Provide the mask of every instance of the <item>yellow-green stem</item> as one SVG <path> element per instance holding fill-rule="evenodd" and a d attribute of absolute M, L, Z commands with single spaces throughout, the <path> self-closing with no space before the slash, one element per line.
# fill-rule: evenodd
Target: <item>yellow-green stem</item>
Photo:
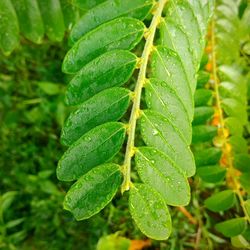
<path fill-rule="evenodd" d="M 244 200 L 240 191 L 240 185 L 238 182 L 237 178 L 234 173 L 235 173 L 232 158 L 231 151 L 227 150 L 226 146 L 227 132 L 225 128 L 225 123 L 223 115 L 223 111 L 221 106 L 221 102 L 219 92 L 219 83 L 217 75 L 217 66 L 216 51 L 215 46 L 216 48 L 215 37 L 215 21 L 213 18 L 211 28 L 212 55 L 213 74 L 216 102 L 217 107 L 219 114 L 219 122 L 220 128 L 219 128 L 223 137 L 224 145 L 222 146 L 226 149 L 225 152 L 224 151 L 227 161 L 228 169 L 228 173 L 234 185 L 234 190 L 238 197 L 240 202 L 240 204 L 244 213 L 246 219 L 250 224 L 250 218 L 248 214 L 246 209 Z"/>
<path fill-rule="evenodd" d="M 131 160 L 134 154 L 135 148 L 134 142 L 135 138 L 135 132 L 137 120 L 139 116 L 140 110 L 140 106 L 141 94 L 143 86 L 146 80 L 146 75 L 149 58 L 150 54 L 152 50 L 156 30 L 162 14 L 163 9 L 167 1 L 168 0 L 160 0 L 156 4 L 156 8 L 151 24 L 149 28 L 146 32 L 147 32 L 146 41 L 142 55 L 138 78 L 135 88 L 134 93 L 134 100 L 133 104 L 127 132 L 128 132 L 128 139 L 127 143 L 124 163 L 123 168 L 124 179 L 121 190 L 123 194 L 123 192 L 129 190 L 131 183 Z"/>

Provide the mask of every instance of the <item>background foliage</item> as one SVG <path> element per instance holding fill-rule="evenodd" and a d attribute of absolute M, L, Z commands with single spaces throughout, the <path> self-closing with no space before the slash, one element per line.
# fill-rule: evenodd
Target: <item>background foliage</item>
<path fill-rule="evenodd" d="M 223 181 L 219 184 L 208 183 L 198 171 L 197 176 L 190 180 L 192 190 L 192 201 L 186 209 L 190 212 L 176 208 L 171 210 L 174 230 L 169 240 L 165 242 L 148 241 L 133 224 L 128 211 L 126 195 L 119 197 L 99 214 L 86 221 L 76 222 L 71 214 L 62 209 L 62 204 L 68 185 L 60 182 L 56 179 L 55 168 L 58 161 L 65 149 L 59 142 L 61 126 L 71 110 L 64 105 L 64 98 L 65 88 L 68 81 L 67 76 L 61 73 L 61 62 L 68 48 L 67 39 L 59 43 L 54 43 L 45 38 L 42 45 L 35 45 L 21 36 L 20 45 L 8 58 L 1 54 L 0 65 L 0 165 L 0 249 L 97 249 L 119 249 L 126 249 L 129 243 L 135 249 L 140 249 L 144 246 L 148 249 L 234 249 L 230 241 L 217 231 L 214 226 L 217 222 L 232 218 L 237 214 L 243 215 L 238 204 L 227 213 L 222 212 L 216 213 L 209 211 L 204 205 L 204 200 L 218 190 L 222 190 L 227 184 Z M 238 32 L 242 27 L 248 27 L 250 14 L 248 2 L 244 1 L 218 1 L 217 5 L 227 5 L 234 10 L 234 16 L 225 14 L 225 10 L 218 8 L 217 17 L 221 18 L 224 14 L 230 27 L 225 29 L 225 22 L 219 22 L 217 33 L 218 37 L 218 64 L 230 64 L 239 69 L 246 84 L 250 86 L 249 63 L 249 29 Z M 211 65 L 209 65 L 209 55 L 212 51 L 208 44 L 201 68 L 200 75 L 200 88 L 214 90 L 208 80 L 211 74 Z M 198 141 L 193 142 L 193 148 L 199 150 L 213 145 L 213 139 L 216 135 L 216 130 L 210 129 L 209 137 L 199 142 L 201 135 L 197 136 Z M 192 126 L 203 125 L 214 127 L 212 123 L 214 115 L 209 115 L 207 120 L 198 121 Z M 249 146 L 250 135 L 250 127 L 249 122 L 243 126 L 243 136 Z M 212 108 L 215 105 L 211 97 L 205 106 Z M 89 8 L 96 1 L 87 1 L 83 8 Z M 244 236 L 246 240 L 250 240 L 249 227 L 245 232 Z M 119 232 L 107 238 L 101 237 Z M 248 104 L 250 97 L 250 92 L 248 87 Z M 74 0 L 76 6 L 80 1 Z M 248 119 L 250 114 L 250 110 L 248 106 Z M 240 248 L 248 248 L 243 244 Z M 228 44 L 222 44 L 226 39 Z M 128 243 L 126 239 L 133 240 Z M 230 44 L 229 49 L 225 47 Z"/>

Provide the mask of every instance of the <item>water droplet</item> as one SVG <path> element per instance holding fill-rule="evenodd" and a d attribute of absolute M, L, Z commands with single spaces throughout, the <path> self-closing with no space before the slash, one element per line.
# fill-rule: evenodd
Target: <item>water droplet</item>
<path fill-rule="evenodd" d="M 154 129 L 152 133 L 154 136 L 158 134 L 160 132 Z"/>

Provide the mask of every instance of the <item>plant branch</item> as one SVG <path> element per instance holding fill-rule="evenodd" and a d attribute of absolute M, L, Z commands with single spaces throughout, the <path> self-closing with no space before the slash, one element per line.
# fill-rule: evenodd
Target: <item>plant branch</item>
<path fill-rule="evenodd" d="M 123 194 L 123 192 L 129 190 L 131 182 L 131 176 L 130 178 L 131 170 L 131 160 L 135 152 L 135 144 L 134 146 L 135 134 L 136 124 L 140 114 L 140 103 L 143 86 L 146 80 L 146 73 L 150 54 L 153 48 L 153 44 L 156 30 L 161 18 L 162 12 L 167 0 L 160 0 L 156 4 L 156 9 L 151 24 L 149 28 L 146 32 L 146 41 L 140 62 L 140 66 L 138 78 L 135 88 L 134 93 L 134 102 L 133 104 L 127 132 L 128 134 L 128 139 L 127 143 L 124 163 L 123 167 L 123 171 L 124 179 L 121 190 Z"/>

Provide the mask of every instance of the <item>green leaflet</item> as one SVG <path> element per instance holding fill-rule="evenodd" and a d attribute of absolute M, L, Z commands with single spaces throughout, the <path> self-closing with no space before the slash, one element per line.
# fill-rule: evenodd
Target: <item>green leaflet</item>
<path fill-rule="evenodd" d="M 246 219 L 244 218 L 234 218 L 236 219 L 232 219 L 216 224 L 215 226 L 216 230 L 220 232 L 227 237 L 232 237 L 236 236 L 240 234 L 246 229 L 247 223 Z"/>
<path fill-rule="evenodd" d="M 212 166 L 206 166 L 198 167 L 196 173 L 197 171 L 197 174 L 203 181 L 211 183 L 216 183 L 224 180 L 224 179 L 226 175 L 226 169 L 220 166 L 216 165 Z"/>
<path fill-rule="evenodd" d="M 123 123 L 114 122 L 110 122 L 96 127 L 85 134 L 81 138 L 71 145 L 67 151 L 64 154 L 58 163 L 57 174 L 58 179 L 65 181 L 71 181 L 77 179 L 94 167 L 107 161 L 111 159 L 120 149 L 123 143 L 125 135 L 125 129 Z"/>
<path fill-rule="evenodd" d="M 209 120 L 211 119 L 214 114 L 214 108 L 205 106 L 203 107 L 196 107 L 194 113 L 194 119 L 192 124 L 195 125 L 200 125 L 205 123 Z"/>
<path fill-rule="evenodd" d="M 70 145 L 79 138 L 85 133 L 91 129 L 106 122 L 119 120 L 123 116 L 127 109 L 129 104 L 130 98 L 130 91 L 123 88 L 111 88 L 101 92 L 82 104 L 77 110 L 70 115 L 62 129 L 61 139 L 62 143 L 69 146 Z"/>
<path fill-rule="evenodd" d="M 174 206 L 184 206 L 188 204 L 190 200 L 190 188 L 187 179 L 183 173 L 166 155 L 159 151 L 154 148 L 146 147 L 137 148 L 135 161 L 137 170 L 141 179 L 144 183 L 158 191 L 165 200 L 166 204 Z"/>
<path fill-rule="evenodd" d="M 168 12 L 168 16 L 174 20 L 183 30 L 187 36 L 189 41 L 190 47 L 194 57 L 196 63 L 200 61 L 204 46 L 204 38 L 202 35 L 201 29 L 193 9 L 192 8 L 188 2 L 189 1 L 178 1 L 178 4 L 176 3 L 177 1 L 171 1 L 169 5 Z"/>
<path fill-rule="evenodd" d="M 161 196 L 155 191 L 151 188 L 144 184 L 138 184 L 131 187 L 129 199 L 129 206 L 130 212 L 137 225 L 142 232 L 147 236 L 154 239 L 159 240 L 166 240 L 169 236 L 172 230 L 171 219 L 168 209 L 164 201 Z"/>
<path fill-rule="evenodd" d="M 248 154 L 236 154 L 234 157 L 234 166 L 242 172 L 244 173 L 245 172 L 250 172 L 250 155 Z"/>
<path fill-rule="evenodd" d="M 157 46 L 153 52 L 151 57 L 152 77 L 156 78 L 162 81 L 164 81 L 174 89 L 179 98 L 184 104 L 186 108 L 188 115 L 190 121 L 193 117 L 193 100 L 190 83 L 188 81 L 186 73 L 180 58 L 176 52 L 167 48 L 162 46 Z"/>
<path fill-rule="evenodd" d="M 244 128 L 241 123 L 240 123 L 236 117 L 227 117 L 225 120 L 225 127 L 229 129 L 230 135 L 242 136 L 241 135 L 243 134 L 243 130 Z"/>
<path fill-rule="evenodd" d="M 211 75 L 207 72 L 203 71 L 199 71 L 198 73 L 197 82 L 197 88 L 204 88 L 205 86 L 205 84 L 207 84 L 209 80 L 210 76 Z"/>
<path fill-rule="evenodd" d="M 194 97 L 195 103 L 195 107 L 202 106 L 206 106 L 210 101 L 212 98 L 212 92 L 211 90 L 203 89 L 197 89 L 195 92 Z"/>
<path fill-rule="evenodd" d="M 198 125 L 193 127 L 192 143 L 200 143 L 210 141 L 217 135 L 217 128 L 213 126 L 205 125 Z"/>
<path fill-rule="evenodd" d="M 241 124 L 244 125 L 248 122 L 248 115 L 246 110 L 246 106 L 244 105 L 240 102 L 235 99 L 229 98 L 225 98 L 227 99 L 223 99 L 222 103 L 222 107 L 227 115 L 231 117 L 236 117 Z"/>
<path fill-rule="evenodd" d="M 76 22 L 79 18 L 79 12 L 78 8 L 71 3 L 71 1 L 67 0 L 60 0 L 62 12 L 63 12 L 64 22 L 65 28 L 68 29 L 72 29 L 72 27 Z"/>
<path fill-rule="evenodd" d="M 66 196 L 64 202 L 64 208 L 72 212 L 74 216 L 77 220 L 81 220 L 86 219 L 92 216 L 97 213 L 101 210 L 112 200 L 116 193 L 121 183 L 122 175 L 119 166 L 112 163 L 108 163 L 94 168 L 84 175 L 71 187 Z"/>
<path fill-rule="evenodd" d="M 9 55 L 17 46 L 19 42 L 19 28 L 17 16 L 13 6 L 10 0 L 1 0 L 0 3 L 0 48 L 3 52 L 5 55 Z"/>
<path fill-rule="evenodd" d="M 169 19 L 171 18 L 167 18 L 162 21 L 160 29 L 161 34 L 161 38 L 162 44 L 173 50 L 177 52 L 184 68 L 193 94 L 196 86 L 195 72 L 196 73 L 198 67 L 197 62 L 194 62 L 194 59 L 192 53 L 190 49 L 190 45 L 187 37 L 183 30 L 174 22 L 176 21 Z"/>
<path fill-rule="evenodd" d="M 61 7 L 59 0 L 44 0 L 42 1 L 38 1 L 38 2 L 42 16 L 43 21 L 44 23 L 46 34 L 51 41 L 59 42 L 63 40 L 65 29 L 63 15 Z"/>
<path fill-rule="evenodd" d="M 245 205 L 247 212 L 248 216 L 250 216 L 250 199 L 249 199 L 245 201 Z"/>
<path fill-rule="evenodd" d="M 96 250 L 127 250 L 130 248 L 131 244 L 131 240 L 128 239 L 124 237 L 118 235 L 118 233 L 114 233 L 116 234 L 106 235 L 108 236 L 102 236 L 98 241 L 96 248 Z"/>
<path fill-rule="evenodd" d="M 248 193 L 250 193 L 250 185 L 249 181 L 250 177 L 250 173 L 248 171 L 247 173 L 243 173 L 240 177 L 240 183 L 243 189 Z"/>
<path fill-rule="evenodd" d="M 249 246 L 249 242 L 241 235 L 237 235 L 239 236 L 232 237 L 231 240 L 232 245 L 237 248 L 243 249 L 247 249 Z"/>
<path fill-rule="evenodd" d="M 183 103 L 176 93 L 173 88 L 166 84 L 166 82 L 151 78 L 145 86 L 146 100 L 147 107 L 160 113 L 169 119 L 173 126 L 177 128 L 186 140 L 189 145 L 191 143 L 192 133 L 191 129 L 190 122 L 186 109 Z"/>
<path fill-rule="evenodd" d="M 236 198 L 234 192 L 231 190 L 226 190 L 221 192 L 220 192 L 213 195 L 207 199 L 205 201 L 205 206 L 210 210 L 215 212 L 224 211 L 230 209 L 235 204 L 236 200 Z"/>
<path fill-rule="evenodd" d="M 159 113 L 149 110 L 145 110 L 142 114 L 140 122 L 141 124 L 141 131 L 142 137 L 145 143 L 149 146 L 155 147 L 166 154 L 180 169 L 182 169 L 187 176 L 191 176 L 195 173 L 195 168 L 193 156 L 190 149 L 185 140 L 176 128 L 174 128 L 170 121 Z"/>
<path fill-rule="evenodd" d="M 248 153 L 248 149 L 247 142 L 242 136 L 231 136 L 229 139 L 229 143 L 231 144 L 233 152 L 235 153 L 233 154 L 238 154 L 236 153 L 242 154 L 240 153 L 246 154 Z"/>
<path fill-rule="evenodd" d="M 243 83 L 239 84 L 238 83 L 236 84 L 231 82 L 223 81 L 225 82 L 221 82 L 219 86 L 220 95 L 224 98 L 232 98 L 236 99 L 241 102 L 242 102 L 244 98 L 242 97 L 246 96 L 247 92 L 247 89 L 246 84 Z M 244 105 L 244 102 L 243 103 Z"/>
<path fill-rule="evenodd" d="M 44 35 L 44 27 L 41 15 L 38 4 L 36 0 L 12 0 L 13 5 L 15 8 L 17 14 L 20 27 L 20 30 L 27 39 L 35 43 L 41 43 Z"/>
<path fill-rule="evenodd" d="M 196 166 L 200 166 L 213 165 L 218 163 L 222 155 L 222 153 L 221 149 L 213 147 L 206 149 L 196 152 L 195 151 L 194 157 L 195 155 L 195 160 Z"/>
<path fill-rule="evenodd" d="M 121 50 L 114 50 L 105 53 L 93 60 L 83 67 L 75 76 L 71 81 L 68 86 L 66 94 L 66 103 L 69 105 L 75 105 L 80 103 L 86 100 L 104 89 L 124 84 L 131 76 L 136 66 L 137 59 L 135 55 L 127 51 Z"/>
<path fill-rule="evenodd" d="M 111 21 L 100 26 L 83 36 L 68 52 L 65 56 L 62 68 L 63 72 L 68 73 L 76 73 L 85 65 L 90 61 L 94 59 L 104 53 L 111 50 L 117 49 L 132 50 L 135 46 L 142 38 L 145 26 L 142 22 L 134 18 L 122 17 Z"/>
<path fill-rule="evenodd" d="M 144 19 L 152 8 L 153 4 L 153 0 L 125 0 L 127 1 L 121 0 L 110 0 L 98 5 L 84 13 L 83 15 L 74 27 L 70 35 L 71 42 L 75 42 L 88 32 L 94 29 L 100 25 L 104 23 L 114 19 L 118 17 L 124 16 L 133 17 L 142 20 Z"/>

